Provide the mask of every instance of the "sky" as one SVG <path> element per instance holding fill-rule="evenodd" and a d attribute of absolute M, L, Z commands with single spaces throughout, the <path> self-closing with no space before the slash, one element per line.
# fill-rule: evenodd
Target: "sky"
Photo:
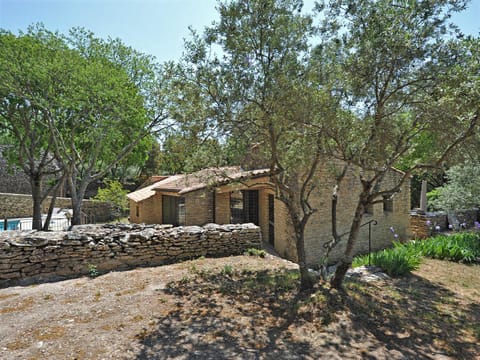
<path fill-rule="evenodd" d="M 126 44 L 144 53 L 153 55 L 161 62 L 171 60 L 178 60 L 182 53 L 184 39 L 189 37 L 189 26 L 200 32 L 218 18 L 215 0 L 0 0 L 0 28 L 6 29 L 18 34 L 18 30 L 25 31 L 28 26 L 41 21 L 50 30 L 66 33 L 73 27 L 83 27 L 94 32 L 97 37 L 105 38 L 109 37 L 119 38 Z M 480 0 L 473 0 L 465 12 L 454 17 L 453 21 L 467 34 L 480 35 Z M 304 8 L 308 10 L 313 7 L 314 0 L 306 0 Z"/>

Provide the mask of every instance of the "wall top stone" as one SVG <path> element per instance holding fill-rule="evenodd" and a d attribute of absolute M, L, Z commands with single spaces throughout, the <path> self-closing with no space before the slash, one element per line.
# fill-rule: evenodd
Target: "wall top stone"
<path fill-rule="evenodd" d="M 0 249 L 5 249 L 9 247 L 41 247 L 60 244 L 71 245 L 78 241 L 78 245 L 91 242 L 119 242 L 123 244 L 138 241 L 145 241 L 155 238 L 186 236 L 194 236 L 212 231 L 228 233 L 237 231 L 240 232 L 259 232 L 261 228 L 251 223 L 244 224 L 229 224 L 225 225 L 209 224 L 202 227 L 198 226 L 190 226 L 172 227 L 172 225 L 119 224 L 112 224 L 94 225 L 90 224 L 74 226 L 71 231 L 64 231 L 48 232 L 32 230 L 28 231 L 21 231 L 13 230 L 0 232 Z"/>

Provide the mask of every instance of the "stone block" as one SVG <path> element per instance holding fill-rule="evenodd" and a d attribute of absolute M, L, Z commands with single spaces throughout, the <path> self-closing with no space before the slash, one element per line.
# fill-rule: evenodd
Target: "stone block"
<path fill-rule="evenodd" d="M 4 273 L 0 273 L 0 280 L 6 280 L 17 279 L 21 278 L 21 273 L 18 271 L 13 271 L 15 272 Z"/>

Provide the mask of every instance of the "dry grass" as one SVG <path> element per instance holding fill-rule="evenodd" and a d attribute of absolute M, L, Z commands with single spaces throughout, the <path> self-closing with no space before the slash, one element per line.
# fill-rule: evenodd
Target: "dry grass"
<path fill-rule="evenodd" d="M 21 301 L 12 305 L 12 306 L 5 307 L 0 309 L 0 314 L 4 314 L 8 313 L 25 311 L 25 310 L 29 309 L 34 305 L 35 301 L 35 299 L 31 297 L 27 297 L 29 298 L 24 299 Z M 4 296 L 4 299 L 7 299 L 11 296 Z"/>

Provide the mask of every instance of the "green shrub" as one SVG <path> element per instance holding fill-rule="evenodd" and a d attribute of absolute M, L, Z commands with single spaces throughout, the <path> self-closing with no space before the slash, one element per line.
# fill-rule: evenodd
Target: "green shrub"
<path fill-rule="evenodd" d="M 440 235 L 424 240 L 419 240 L 411 241 L 406 244 L 394 243 L 394 247 L 370 254 L 370 260 L 371 264 L 382 268 L 385 272 L 391 276 L 402 276 L 415 269 L 420 265 L 422 256 L 437 259 L 468 263 L 479 261 L 480 257 L 480 232 L 475 232 L 471 233 L 465 232 L 451 235 Z M 356 267 L 368 264 L 369 259 L 368 255 L 362 255 L 354 258 L 352 266 Z"/>
<path fill-rule="evenodd" d="M 94 278 L 98 276 L 99 276 L 99 272 L 96 265 L 92 264 L 88 263 L 90 264 L 87 264 L 88 274 L 89 272 L 89 277 Z"/>
<path fill-rule="evenodd" d="M 371 264 L 380 267 L 389 275 L 393 277 L 406 275 L 409 272 L 418 268 L 421 262 L 421 256 L 414 247 L 410 247 L 394 241 L 394 247 L 370 254 Z M 368 264 L 369 255 L 364 255 L 355 258 L 352 264 L 354 268 L 356 267 Z"/>
<path fill-rule="evenodd" d="M 257 256 L 263 258 L 266 256 L 266 251 L 262 249 L 252 248 L 250 248 L 246 250 L 245 255 L 252 256 Z"/>
<path fill-rule="evenodd" d="M 460 262 L 471 263 L 480 258 L 480 233 L 471 233 L 465 232 L 451 235 L 440 235 L 426 240 L 420 241 L 419 240 L 410 242 L 408 246 L 415 249 L 422 255 L 430 258 Z"/>

